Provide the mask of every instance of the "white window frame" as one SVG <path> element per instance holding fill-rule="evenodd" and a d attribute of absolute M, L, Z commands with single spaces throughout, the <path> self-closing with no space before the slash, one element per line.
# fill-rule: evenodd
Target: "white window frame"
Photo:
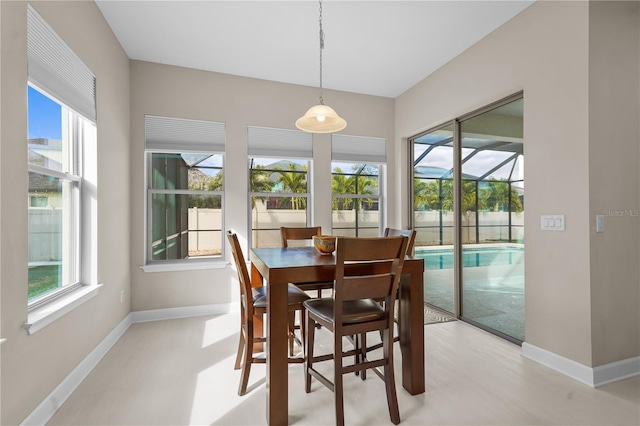
<path fill-rule="evenodd" d="M 96 79 L 92 72 L 37 12 L 33 6 L 27 4 L 27 37 L 28 85 L 39 91 L 61 105 L 63 113 L 63 137 L 70 141 L 69 150 L 75 155 L 67 170 L 59 171 L 29 163 L 27 167 L 29 172 L 41 173 L 71 183 L 73 187 L 70 206 L 66 210 L 70 216 L 71 229 L 64 243 L 71 254 L 71 268 L 74 272 L 73 280 L 63 287 L 27 301 L 28 315 L 24 327 L 29 334 L 33 334 L 96 295 L 101 285 L 97 281 L 97 174 Z"/>
<path fill-rule="evenodd" d="M 306 225 L 312 223 L 313 199 L 311 188 L 313 188 L 313 139 L 311 134 L 297 130 L 252 126 L 247 126 L 248 149 L 247 180 L 248 201 L 247 206 L 248 218 L 247 229 L 249 247 L 253 247 L 252 208 L 251 198 L 255 196 L 262 197 L 291 197 L 293 193 L 283 192 L 252 192 L 251 183 L 251 160 L 255 158 L 291 161 L 304 161 L 307 165 L 307 189 L 305 193 L 295 193 L 295 197 L 306 198 L 307 202 L 306 215 Z"/>
<path fill-rule="evenodd" d="M 191 270 L 224 268 L 229 263 L 225 260 L 226 248 L 224 233 L 225 225 L 225 199 L 226 171 L 224 147 L 225 141 L 225 128 L 224 123 L 208 121 L 146 115 L 145 120 L 146 136 L 144 170 L 145 199 L 144 254 L 145 264 L 140 268 L 146 272 L 157 272 Z M 152 237 L 153 194 L 194 195 L 218 195 L 221 199 L 221 227 L 220 232 L 221 254 L 217 256 L 179 259 L 153 260 L 152 255 L 153 244 Z M 223 189 L 218 191 L 179 189 L 172 190 L 151 188 L 152 180 L 152 156 L 159 153 L 170 154 L 201 154 L 220 155 L 222 159 L 221 171 L 222 175 Z"/>
<path fill-rule="evenodd" d="M 387 206 L 386 203 L 386 184 L 387 142 L 385 138 L 340 134 L 336 133 L 331 135 L 331 154 L 332 164 L 331 168 L 333 177 L 333 163 L 375 164 L 379 166 L 378 186 L 379 224 L 379 233 L 382 234 L 386 223 Z M 374 198 L 368 195 L 366 196 L 357 196 L 345 196 L 340 198 Z M 332 190 L 332 199 L 333 201 L 334 195 Z"/>
<path fill-rule="evenodd" d="M 331 196 L 332 200 L 341 198 L 360 199 L 376 199 L 378 202 L 378 233 L 383 234 L 386 212 L 386 197 L 383 196 L 384 192 L 386 175 L 386 164 L 381 163 L 365 162 L 343 161 L 332 161 L 331 171 L 332 179 L 335 173 L 333 170 L 333 163 L 350 164 L 376 165 L 378 168 L 378 194 L 336 194 L 332 192 Z M 345 229 L 354 229 L 357 235 L 359 228 L 342 228 Z M 343 171 L 341 174 L 352 174 Z M 334 224 L 332 219 L 332 230 Z M 332 211 L 332 218 L 333 216 L 333 209 Z"/>
<path fill-rule="evenodd" d="M 251 160 L 257 158 L 263 159 L 272 157 L 265 157 L 251 156 L 248 160 L 248 214 L 249 222 L 248 227 L 250 231 L 248 241 L 249 247 L 253 247 L 253 240 L 252 213 L 252 197 L 279 198 L 306 198 L 306 204 L 305 217 L 306 222 L 305 226 L 309 226 L 312 221 L 312 213 L 313 209 L 310 188 L 312 187 L 311 176 L 313 175 L 312 170 L 312 161 L 306 158 L 280 158 L 282 157 L 273 158 L 274 162 L 278 160 L 291 161 L 304 161 L 307 167 L 306 174 L 307 190 L 303 193 L 279 192 L 251 192 Z M 275 230 L 277 229 L 261 229 L 262 231 Z"/>

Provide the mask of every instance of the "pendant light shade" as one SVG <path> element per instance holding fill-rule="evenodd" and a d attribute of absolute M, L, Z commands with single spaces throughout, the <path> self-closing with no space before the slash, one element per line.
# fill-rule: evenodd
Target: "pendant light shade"
<path fill-rule="evenodd" d="M 323 104 L 319 104 L 312 107 L 300 118 L 295 123 L 296 127 L 301 130 L 314 133 L 330 133 L 337 132 L 345 128 L 347 124 L 345 120 L 339 116 L 331 107 Z"/>
<path fill-rule="evenodd" d="M 322 79 L 322 54 L 324 47 L 324 32 L 322 26 L 322 0 L 319 0 L 319 22 L 320 54 L 320 103 L 312 107 L 301 117 L 295 123 L 296 127 L 302 131 L 314 133 L 331 133 L 339 131 L 345 128 L 347 124 L 345 120 L 338 115 L 334 109 L 324 104 L 322 94 L 323 90 Z"/>

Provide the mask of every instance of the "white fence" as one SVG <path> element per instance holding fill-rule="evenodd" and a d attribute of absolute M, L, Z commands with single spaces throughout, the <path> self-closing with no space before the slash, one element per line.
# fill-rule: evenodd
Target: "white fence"
<path fill-rule="evenodd" d="M 28 216 L 29 262 L 41 262 L 60 261 L 62 257 L 62 209 L 48 208 L 28 208 Z"/>
<path fill-rule="evenodd" d="M 60 261 L 62 252 L 62 210 L 47 208 L 29 208 L 29 262 L 52 261 Z M 189 229 L 196 232 L 189 232 L 189 252 L 205 253 L 219 251 L 224 240 L 222 228 L 222 214 L 221 209 L 192 208 L 189 211 Z M 262 247 L 277 246 L 281 245 L 279 230 L 280 226 L 306 226 L 306 210 L 268 210 L 260 206 L 252 211 L 252 225 L 254 232 L 254 244 Z M 509 212 L 480 212 L 479 217 L 479 227 L 480 242 L 507 240 L 509 233 Z M 436 211 L 419 211 L 415 216 L 418 233 L 415 245 L 437 245 L 440 241 L 440 213 Z M 332 218 L 336 234 L 350 235 L 348 230 L 356 227 L 356 210 L 332 211 Z M 370 228 L 359 234 L 362 236 L 378 236 L 379 215 L 378 211 L 359 211 L 357 221 L 360 228 Z M 442 214 L 442 224 L 443 244 L 453 244 L 453 213 Z M 512 213 L 512 240 L 523 242 L 524 213 Z M 471 214 L 469 218 L 463 217 L 463 237 L 465 241 L 475 240 L 475 214 Z M 270 229 L 277 231 L 259 231 Z M 348 228 L 341 231 L 337 228 Z M 326 234 L 332 230 L 324 230 Z"/>

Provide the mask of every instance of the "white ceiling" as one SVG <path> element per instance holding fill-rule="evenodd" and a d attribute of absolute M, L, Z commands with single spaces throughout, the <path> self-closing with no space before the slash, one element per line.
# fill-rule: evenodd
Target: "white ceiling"
<path fill-rule="evenodd" d="M 96 0 L 97 4 L 129 57 L 134 59 L 276 81 L 317 87 L 319 83 L 319 6 L 317 1 L 306 0 L 290 1 L 147 1 Z M 325 48 L 323 52 L 323 84 L 326 88 L 395 98 L 533 3 L 527 0 L 474 1 L 356 1 L 323 0 L 323 26 L 325 34 Z"/>

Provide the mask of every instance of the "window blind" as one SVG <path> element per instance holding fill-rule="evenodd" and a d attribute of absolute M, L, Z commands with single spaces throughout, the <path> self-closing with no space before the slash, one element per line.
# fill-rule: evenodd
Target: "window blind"
<path fill-rule="evenodd" d="M 28 4 L 27 13 L 27 40 L 28 76 L 30 81 L 41 89 L 46 91 L 60 102 L 92 121 L 96 122 L 96 79 L 92 72 L 60 37 L 35 10 L 32 6 Z"/>
<path fill-rule="evenodd" d="M 259 157 L 298 158 L 305 159 L 311 159 L 313 156 L 312 139 L 312 134 L 295 130 L 282 129 L 248 126 L 248 156 Z"/>
<path fill-rule="evenodd" d="M 343 161 L 367 163 L 386 163 L 386 139 L 373 137 L 352 136 L 337 134 L 332 134 L 332 161 Z"/>
<path fill-rule="evenodd" d="M 145 120 L 145 148 L 149 150 L 190 152 L 225 153 L 225 124 L 218 122 L 146 115 Z"/>

